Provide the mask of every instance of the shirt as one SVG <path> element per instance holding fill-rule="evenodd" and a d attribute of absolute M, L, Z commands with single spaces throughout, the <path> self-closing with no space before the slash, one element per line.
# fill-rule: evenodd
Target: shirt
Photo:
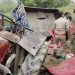
<path fill-rule="evenodd" d="M 55 33 L 60 34 L 65 34 L 65 33 L 69 28 L 69 24 L 68 20 L 64 19 L 66 18 L 61 17 L 60 18 L 54 21 L 52 29 L 53 29 Z"/>

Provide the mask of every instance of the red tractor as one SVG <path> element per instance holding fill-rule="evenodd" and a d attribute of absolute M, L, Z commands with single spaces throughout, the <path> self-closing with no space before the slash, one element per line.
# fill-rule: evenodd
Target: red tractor
<path fill-rule="evenodd" d="M 8 40 L 5 39 L 0 37 L 0 63 L 4 63 L 5 60 L 4 60 L 9 51 L 9 44 Z"/>
<path fill-rule="evenodd" d="M 15 27 L 15 22 L 12 21 L 14 20 L 12 20 L 6 16 L 2 14 L 0 14 L 0 62 L 1 64 L 6 66 L 11 69 L 13 68 L 10 68 L 14 66 L 10 64 L 13 64 L 11 63 L 15 64 L 14 63 L 13 61 L 15 57 L 16 53 L 16 44 L 18 40 L 20 40 L 19 36 L 18 36 L 12 33 L 15 33 L 14 28 L 15 28 L 14 25 Z M 9 25 L 6 25 L 7 24 Z"/>

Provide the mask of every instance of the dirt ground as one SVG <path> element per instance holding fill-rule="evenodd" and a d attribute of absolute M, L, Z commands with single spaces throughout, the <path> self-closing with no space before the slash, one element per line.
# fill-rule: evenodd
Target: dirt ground
<path fill-rule="evenodd" d="M 51 52 L 53 51 L 51 48 L 52 51 L 50 51 L 51 55 L 50 54 L 46 56 L 46 58 L 43 64 L 46 65 L 51 66 L 49 67 L 54 66 L 55 66 L 59 64 L 66 59 L 62 58 L 57 59 L 56 57 L 53 57 Z M 66 42 L 64 48 L 63 46 L 63 51 L 62 52 L 66 54 L 73 53 L 75 56 L 75 37 L 73 38 L 72 38 Z M 60 51 L 60 50 L 61 49 L 57 50 Z"/>

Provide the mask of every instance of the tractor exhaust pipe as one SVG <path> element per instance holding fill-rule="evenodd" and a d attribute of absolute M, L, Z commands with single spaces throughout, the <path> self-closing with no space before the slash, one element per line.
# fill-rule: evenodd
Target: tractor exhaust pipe
<path fill-rule="evenodd" d="M 12 74 L 9 69 L 1 64 L 0 65 L 0 75 L 12 75 Z"/>

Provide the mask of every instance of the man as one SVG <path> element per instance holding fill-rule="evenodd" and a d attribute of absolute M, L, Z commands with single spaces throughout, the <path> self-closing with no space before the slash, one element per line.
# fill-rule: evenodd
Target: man
<path fill-rule="evenodd" d="M 66 20 L 63 16 L 63 12 L 59 12 L 58 15 L 59 18 L 58 19 L 54 21 L 53 26 L 54 35 L 55 35 L 54 39 L 54 43 L 57 44 L 59 43 L 60 40 L 63 46 L 66 41 L 66 36 L 65 35 L 67 30 L 68 32 L 69 27 L 69 23 L 68 20 Z"/>
<path fill-rule="evenodd" d="M 64 18 L 69 21 L 69 24 L 71 28 L 72 23 L 71 19 L 72 21 L 72 18 L 69 12 L 65 12 L 64 14 Z M 66 33 L 66 40 L 68 40 L 69 36 L 67 30 Z"/>
<path fill-rule="evenodd" d="M 65 18 L 70 21 L 72 20 L 72 18 L 69 12 L 65 12 L 64 14 L 64 18 Z"/>

